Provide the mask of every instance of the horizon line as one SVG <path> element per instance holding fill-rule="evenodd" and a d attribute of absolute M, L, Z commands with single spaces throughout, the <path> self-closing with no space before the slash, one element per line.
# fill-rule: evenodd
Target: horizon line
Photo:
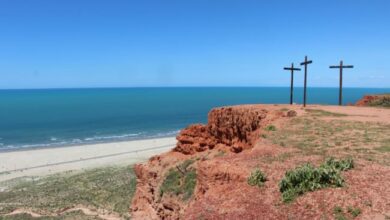
<path fill-rule="evenodd" d="M 100 87 L 53 87 L 31 88 L 0 88 L 0 91 L 13 90 L 62 90 L 83 89 L 133 89 L 152 88 L 150 89 L 157 88 L 290 88 L 290 86 L 116 86 L 111 87 L 109 86 L 106 87 L 104 86 Z M 343 87 L 343 89 L 390 89 L 390 87 Z M 340 87 L 318 86 L 315 86 L 311 87 L 307 87 L 308 89 L 311 88 L 322 88 L 337 89 Z M 293 88 L 303 88 L 305 87 L 298 86 L 296 87 Z"/>

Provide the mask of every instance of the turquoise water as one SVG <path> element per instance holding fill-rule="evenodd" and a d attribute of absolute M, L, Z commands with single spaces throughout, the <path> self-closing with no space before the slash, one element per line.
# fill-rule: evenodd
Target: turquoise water
<path fill-rule="evenodd" d="M 25 148 L 64 146 L 85 143 L 94 143 L 158 137 L 173 136 L 181 129 L 191 123 L 206 123 L 208 111 L 214 107 L 228 105 L 262 103 L 289 103 L 289 88 L 120 88 L 110 89 L 58 89 L 36 90 L 0 90 L 0 150 L 9 150 Z M 338 88 L 308 88 L 308 103 L 325 104 L 337 104 L 338 96 Z M 381 93 L 390 92 L 390 89 L 345 88 L 344 93 L 344 103 L 355 102 L 365 94 Z M 294 102 L 302 103 L 302 88 L 297 88 Z"/>

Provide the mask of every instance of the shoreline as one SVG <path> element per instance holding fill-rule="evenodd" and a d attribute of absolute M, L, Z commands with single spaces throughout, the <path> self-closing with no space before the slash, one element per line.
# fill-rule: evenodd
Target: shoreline
<path fill-rule="evenodd" d="M 46 146 L 43 145 L 34 147 L 24 147 L 4 148 L 0 148 L 0 154 L 3 153 L 15 152 L 22 151 L 30 151 L 46 149 L 66 148 L 69 147 L 86 146 L 104 144 L 108 144 L 126 142 L 140 141 L 147 140 L 161 139 L 168 138 L 175 138 L 179 132 L 178 130 L 177 134 L 172 135 L 160 136 L 141 137 L 137 138 L 112 140 L 97 142 L 99 141 L 93 142 L 88 142 L 72 143 L 60 144 L 56 145 L 54 144 Z"/>
<path fill-rule="evenodd" d="M 0 152 L 0 182 L 20 177 L 39 176 L 44 176 L 61 172 L 87 169 L 107 166 L 124 165 L 134 164 L 146 160 L 152 156 L 168 151 L 174 147 L 176 143 L 175 137 L 166 137 L 162 138 L 158 138 L 138 140 L 113 142 L 107 143 L 90 144 L 50 148 L 28 149 L 22 149 L 15 151 Z"/>

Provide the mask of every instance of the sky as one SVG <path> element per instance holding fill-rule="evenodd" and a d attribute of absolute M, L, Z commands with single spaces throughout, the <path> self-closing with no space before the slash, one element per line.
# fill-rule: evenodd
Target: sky
<path fill-rule="evenodd" d="M 289 86 L 291 74 L 282 67 L 302 62 L 306 54 L 313 62 L 308 68 L 308 87 L 338 87 L 339 70 L 329 69 L 329 65 L 337 65 L 342 58 L 345 64 L 352 64 L 356 68 L 344 70 L 344 87 L 390 87 L 390 0 L 259 0 L 255 1 L 243 0 L 69 0 L 0 0 L 0 89 L 43 88 L 133 87 L 178 86 Z M 303 87 L 303 71 L 295 73 L 295 86 Z"/>

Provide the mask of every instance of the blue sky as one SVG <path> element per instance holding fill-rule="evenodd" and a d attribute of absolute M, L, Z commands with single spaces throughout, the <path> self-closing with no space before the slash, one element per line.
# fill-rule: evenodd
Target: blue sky
<path fill-rule="evenodd" d="M 307 54 L 314 63 L 309 67 L 308 86 L 319 87 L 338 87 L 338 71 L 327 67 L 343 59 L 346 64 L 355 64 L 355 69 L 344 71 L 344 86 L 349 87 L 390 87 L 390 0 L 305 0 L 286 1 L 278 0 L 237 1 L 223 0 L 144 0 L 140 1 L 122 0 L 0 0 L 0 89 L 17 88 L 110 87 L 153 86 L 289 86 L 290 74 L 282 69 L 285 66 L 302 61 Z M 296 86 L 303 86 L 303 72 L 296 74 Z"/>

